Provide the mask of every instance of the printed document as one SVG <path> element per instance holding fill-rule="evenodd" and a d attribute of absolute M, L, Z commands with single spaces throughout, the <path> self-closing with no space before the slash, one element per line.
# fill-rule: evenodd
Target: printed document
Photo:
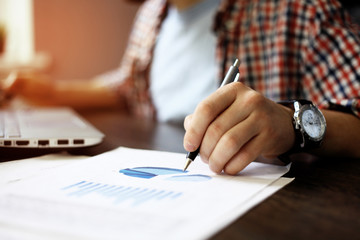
<path fill-rule="evenodd" d="M 51 169 L 33 177 L 2 185 L 0 189 L 0 238 L 25 239 L 207 239 L 229 224 L 257 204 L 292 180 L 281 177 L 288 171 L 290 166 L 280 166 L 254 162 L 236 176 L 213 173 L 200 159 L 196 159 L 185 173 L 182 169 L 186 158 L 184 154 L 126 148 L 122 147 L 115 150 L 71 164 Z"/>

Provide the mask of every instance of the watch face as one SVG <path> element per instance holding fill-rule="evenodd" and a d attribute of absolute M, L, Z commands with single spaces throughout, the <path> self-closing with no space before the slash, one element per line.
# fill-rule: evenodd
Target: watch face
<path fill-rule="evenodd" d="M 324 134 L 326 125 L 325 120 L 321 112 L 316 108 L 312 106 L 308 106 L 310 107 L 303 109 L 302 113 L 300 118 L 302 127 L 305 133 L 311 138 L 316 141 L 322 139 L 322 138 Z"/>

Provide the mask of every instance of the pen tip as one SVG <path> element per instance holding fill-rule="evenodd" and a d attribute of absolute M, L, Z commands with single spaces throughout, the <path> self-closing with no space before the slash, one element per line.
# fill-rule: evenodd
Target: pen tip
<path fill-rule="evenodd" d="M 184 168 L 183 171 L 187 171 L 186 170 L 192 161 L 190 158 L 187 158 L 187 160 Z"/>

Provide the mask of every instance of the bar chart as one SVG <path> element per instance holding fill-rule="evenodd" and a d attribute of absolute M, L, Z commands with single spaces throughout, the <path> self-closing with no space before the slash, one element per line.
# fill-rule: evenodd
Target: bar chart
<path fill-rule="evenodd" d="M 81 181 L 60 189 L 65 192 L 68 196 L 73 197 L 81 198 L 91 194 L 95 194 L 104 198 L 110 199 L 113 204 L 118 204 L 122 202 L 128 201 L 132 201 L 132 206 L 137 206 L 151 200 L 156 201 L 168 200 L 175 199 L 179 198 L 182 194 L 182 192 L 172 191 L 160 189 L 144 187 L 137 187 L 122 185 L 112 185 L 101 183 L 85 181 Z"/>

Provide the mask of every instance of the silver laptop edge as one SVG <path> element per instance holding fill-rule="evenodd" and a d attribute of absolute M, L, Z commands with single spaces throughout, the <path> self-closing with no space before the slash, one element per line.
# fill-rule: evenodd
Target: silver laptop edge
<path fill-rule="evenodd" d="M 70 108 L 28 108 L 30 109 L 10 110 L 0 110 L 0 147 L 13 148 L 76 148 L 96 145 L 103 141 L 104 135 L 87 121 Z M 7 121 L 7 125 L 12 125 L 9 130 L 1 126 L 6 123 L 2 121 Z M 20 133 L 17 132 L 18 129 Z"/>

